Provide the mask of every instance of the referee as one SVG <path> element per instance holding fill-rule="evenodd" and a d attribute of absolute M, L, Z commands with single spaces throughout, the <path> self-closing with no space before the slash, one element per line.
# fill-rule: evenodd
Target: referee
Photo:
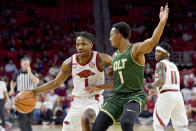
<path fill-rule="evenodd" d="M 10 84 L 11 89 L 9 93 L 9 95 L 13 95 L 15 87 L 17 87 L 17 93 L 26 90 L 30 90 L 34 88 L 36 84 L 40 83 L 36 73 L 33 71 L 31 71 L 30 63 L 30 59 L 27 57 L 23 57 L 21 60 L 21 69 L 17 72 L 14 75 L 12 80 Z M 18 111 L 19 117 L 19 126 L 21 130 L 22 131 L 32 131 L 31 122 L 32 124 L 32 116 L 33 112 L 27 113 L 28 114 L 23 114 L 19 112 Z"/>

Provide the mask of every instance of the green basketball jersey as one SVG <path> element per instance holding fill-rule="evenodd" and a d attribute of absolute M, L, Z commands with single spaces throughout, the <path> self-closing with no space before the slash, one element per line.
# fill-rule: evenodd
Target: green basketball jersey
<path fill-rule="evenodd" d="M 114 52 L 113 57 L 112 67 L 113 67 L 114 88 L 114 91 L 117 92 L 135 92 L 139 91 L 143 89 L 144 69 L 144 66 L 137 63 L 136 63 L 132 57 L 132 52 L 131 50 L 133 45 L 131 43 L 130 45 L 126 51 L 124 53 L 120 54 L 118 50 Z"/>

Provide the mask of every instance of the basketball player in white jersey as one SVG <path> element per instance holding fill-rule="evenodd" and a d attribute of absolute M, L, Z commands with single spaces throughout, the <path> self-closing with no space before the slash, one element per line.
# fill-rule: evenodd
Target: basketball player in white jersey
<path fill-rule="evenodd" d="M 71 107 L 64 121 L 62 131 L 90 131 L 91 125 L 99 111 L 103 102 L 103 98 L 101 95 L 103 91 L 102 90 L 98 91 L 86 91 L 85 88 L 90 85 L 99 85 L 104 84 L 104 74 L 103 70 L 104 66 L 112 66 L 112 60 L 111 56 L 103 53 L 99 53 L 95 51 L 92 51 L 94 40 L 94 35 L 87 32 L 80 32 L 76 34 L 76 48 L 78 53 L 73 55 L 65 61 L 62 65 L 61 70 L 54 80 L 40 86 L 31 91 L 35 93 L 49 91 L 58 87 L 72 74 L 74 88 L 73 89 L 72 94 L 74 97 Z"/>
<path fill-rule="evenodd" d="M 169 44 L 165 43 L 160 43 L 155 49 L 155 58 L 158 63 L 156 64 L 155 77 L 155 81 L 152 83 L 147 84 L 147 88 L 152 89 L 150 92 L 152 94 L 156 92 L 155 87 L 158 91 L 158 99 L 157 99 L 154 111 L 153 118 L 153 125 L 154 131 L 164 131 L 164 126 L 167 126 L 171 117 L 172 124 L 175 130 L 176 131 L 189 131 L 187 128 L 188 122 L 187 115 L 186 117 L 186 112 L 182 95 L 180 91 L 180 77 L 179 72 L 177 67 L 173 62 L 169 61 L 169 57 L 171 53 L 171 48 Z"/>

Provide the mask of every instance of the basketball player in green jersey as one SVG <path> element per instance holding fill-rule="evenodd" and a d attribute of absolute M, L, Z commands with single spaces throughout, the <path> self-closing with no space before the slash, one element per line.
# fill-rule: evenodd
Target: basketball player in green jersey
<path fill-rule="evenodd" d="M 113 25 L 110 34 L 110 40 L 113 47 L 118 49 L 114 52 L 113 57 L 112 67 L 113 71 L 113 81 L 100 86 L 94 86 L 88 87 L 88 90 L 109 89 L 113 88 L 114 92 L 112 96 L 108 99 L 102 108 L 95 121 L 92 128 L 92 131 L 106 131 L 116 120 L 120 119 L 121 127 L 123 131 L 133 131 L 133 126 L 135 121 L 143 109 L 145 104 L 146 97 L 145 93 L 143 89 L 144 69 L 145 59 L 144 55 L 152 51 L 158 42 L 161 36 L 165 26 L 168 16 L 169 9 L 167 4 L 165 8 L 161 7 L 159 16 L 160 20 L 159 24 L 154 31 L 152 37 L 144 41 L 133 44 L 129 42 L 131 31 L 129 25 L 124 22 L 120 22 Z"/>

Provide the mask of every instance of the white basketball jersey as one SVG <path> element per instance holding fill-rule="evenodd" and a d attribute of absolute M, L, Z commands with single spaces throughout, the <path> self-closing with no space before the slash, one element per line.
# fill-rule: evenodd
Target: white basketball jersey
<path fill-rule="evenodd" d="M 179 72 L 177 67 L 174 63 L 167 60 L 161 60 L 160 62 L 164 63 L 166 68 L 165 69 L 166 75 L 166 79 L 165 83 L 161 88 L 160 86 L 160 91 L 170 89 L 180 90 L 180 77 Z M 155 75 L 156 77 L 156 74 Z"/>
<path fill-rule="evenodd" d="M 72 71 L 73 85 L 74 87 L 72 93 L 73 96 L 90 96 L 98 94 L 102 94 L 103 92 L 103 90 L 94 92 L 90 91 L 86 91 L 85 88 L 91 85 L 100 85 L 104 84 L 105 80 L 104 76 L 104 72 L 103 71 L 99 69 L 98 64 L 98 54 L 96 51 L 92 51 L 90 60 L 85 64 L 80 64 L 77 59 L 77 54 L 74 54 L 71 58 Z"/>

